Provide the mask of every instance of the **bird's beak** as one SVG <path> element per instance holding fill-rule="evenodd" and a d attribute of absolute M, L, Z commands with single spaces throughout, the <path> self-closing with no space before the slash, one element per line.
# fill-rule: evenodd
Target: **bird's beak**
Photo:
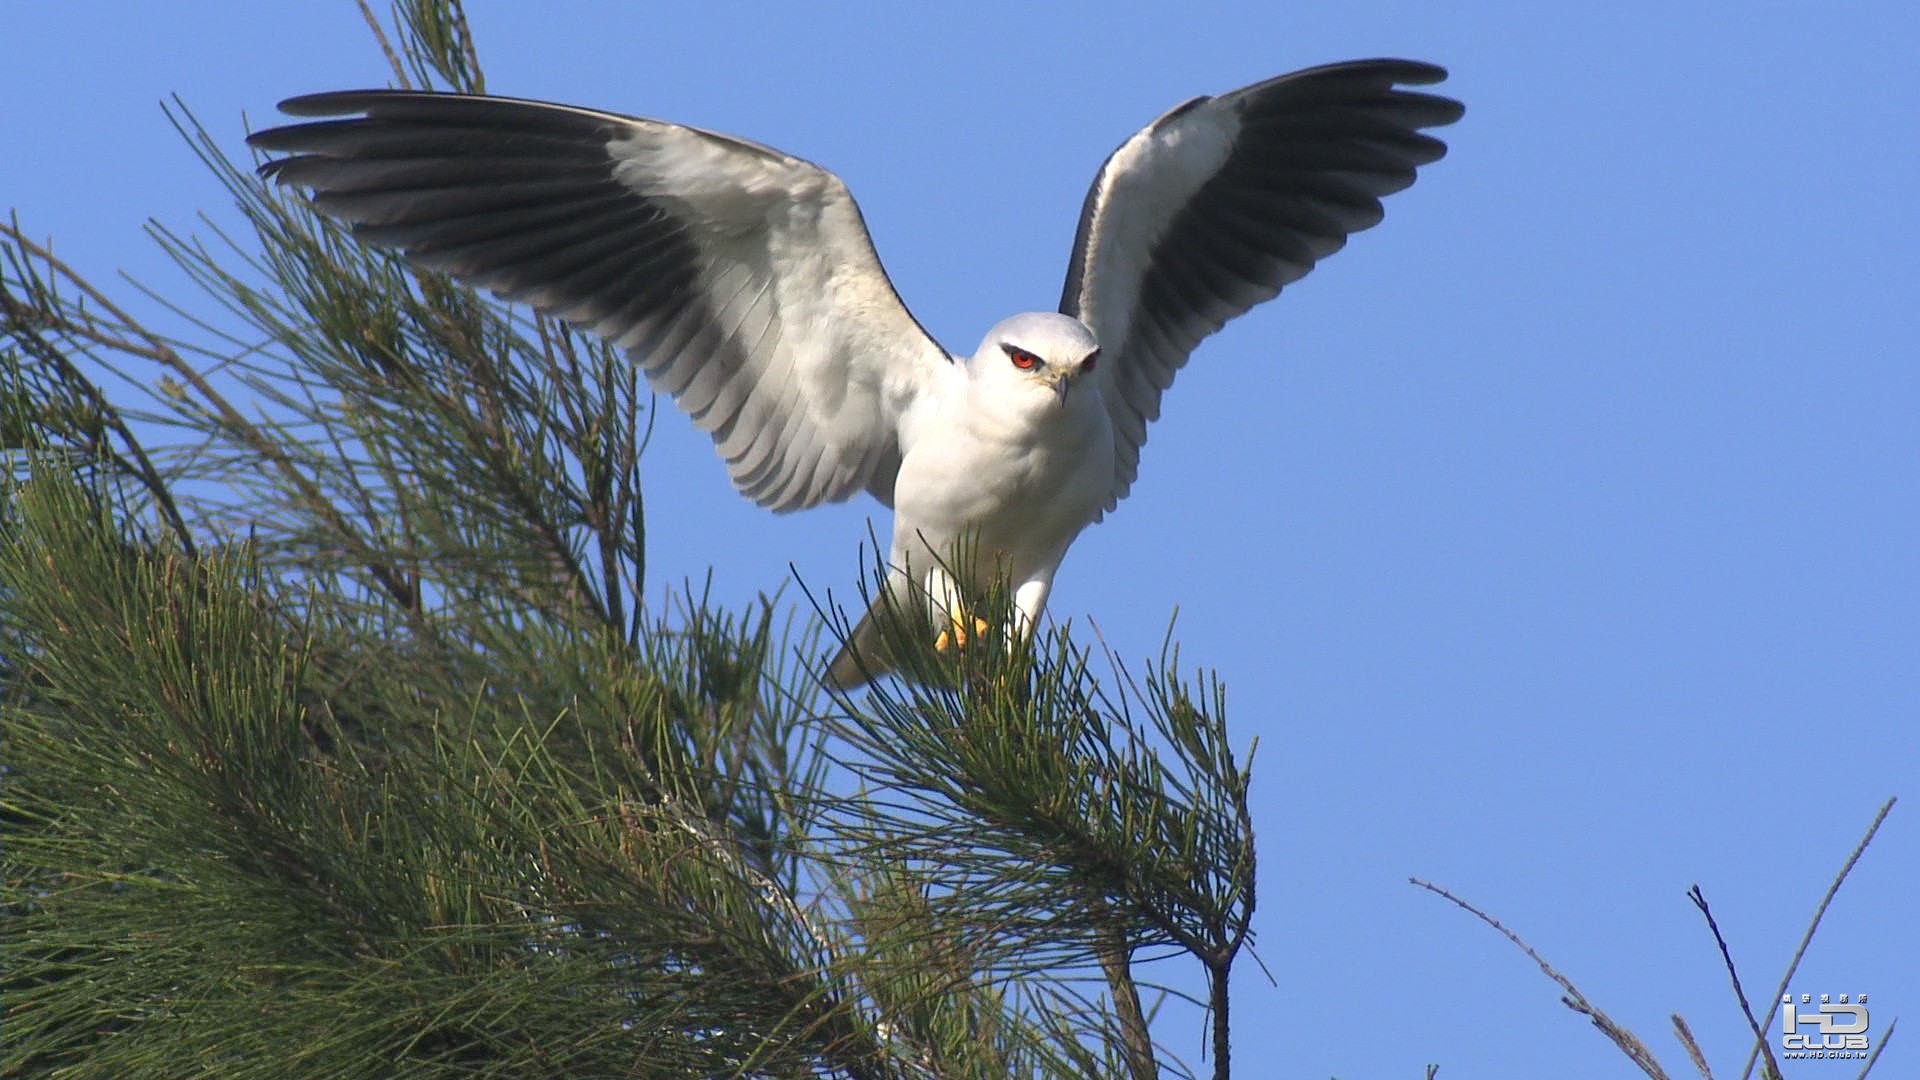
<path fill-rule="evenodd" d="M 1046 377 L 1050 388 L 1055 392 L 1057 400 L 1064 402 L 1072 385 L 1074 370 L 1070 368 L 1049 369 Z"/>

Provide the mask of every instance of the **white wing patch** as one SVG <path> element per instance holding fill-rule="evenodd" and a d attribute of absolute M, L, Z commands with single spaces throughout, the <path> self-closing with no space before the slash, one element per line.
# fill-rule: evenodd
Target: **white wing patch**
<path fill-rule="evenodd" d="M 1456 101 L 1399 88 L 1441 81 L 1446 72 L 1429 64 L 1377 59 L 1315 68 L 1182 105 L 1122 143 L 1098 172 L 1084 206 L 1059 310 L 1087 323 L 1103 347 L 1104 393 L 1115 437 L 1115 472 L 1108 507 L 1124 497 L 1137 475 L 1139 454 L 1164 394 L 1196 345 L 1222 325 L 1277 293 L 1382 215 L 1380 198 L 1412 184 L 1416 167 L 1440 159 L 1446 147 L 1420 130 L 1453 122 L 1464 111 Z"/>
<path fill-rule="evenodd" d="M 864 488 L 889 504 L 900 456 L 899 419 L 949 361 L 895 295 L 845 184 L 824 169 L 756 143 L 673 124 L 516 99 L 366 90 L 294 99 L 281 107 L 296 116 L 351 117 L 263 131 L 249 140 L 257 147 L 294 153 L 264 166 L 268 175 L 312 189 L 316 207 L 353 225 L 359 237 L 571 322 L 626 349 L 657 391 L 670 395 L 713 439 L 739 491 L 770 509 L 786 511 L 847 498 Z"/>
<path fill-rule="evenodd" d="M 1203 108 L 1207 99 L 1198 99 L 1176 108 L 1127 140 L 1109 159 L 1096 182 L 1100 208 L 1120 203 L 1131 209 L 1111 218 L 1111 227 L 1100 229 L 1088 244 L 1088 261 L 1102 260 L 1102 273 L 1089 283 L 1090 294 L 1085 306 L 1105 313 L 1106 321 L 1097 331 L 1102 343 L 1126 341 L 1135 309 L 1133 292 L 1144 275 L 1155 249 L 1177 215 L 1228 158 L 1240 125 L 1229 111 Z"/>

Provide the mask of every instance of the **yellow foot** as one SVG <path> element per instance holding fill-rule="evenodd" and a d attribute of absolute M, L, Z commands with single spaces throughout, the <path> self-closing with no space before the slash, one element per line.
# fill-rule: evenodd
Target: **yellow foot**
<path fill-rule="evenodd" d="M 976 617 L 971 619 L 972 627 L 971 635 L 962 616 L 955 615 L 951 621 L 950 628 L 940 634 L 935 643 L 935 651 L 944 652 L 951 648 L 965 648 L 970 638 L 984 635 L 991 629 L 988 623 Z"/>

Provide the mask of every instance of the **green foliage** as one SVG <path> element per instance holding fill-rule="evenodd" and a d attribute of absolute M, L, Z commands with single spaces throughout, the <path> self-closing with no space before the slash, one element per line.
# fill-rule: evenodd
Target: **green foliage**
<path fill-rule="evenodd" d="M 1153 1043 L 1136 955 L 1197 959 L 1208 990 L 1216 1074 L 1225 1074 L 1227 972 L 1247 939 L 1254 892 L 1246 773 L 1226 742 L 1223 691 L 1178 680 L 1171 654 L 1138 684 L 1118 666 L 1103 680 L 1064 630 L 1013 653 L 992 640 L 944 652 L 904 620 L 885 645 L 910 675 L 857 696 L 826 696 L 816 678 L 827 643 L 772 600 L 729 614 L 690 592 L 664 607 L 646 605 L 640 462 L 653 407 L 631 363 L 606 347 L 367 248 L 234 162 L 180 109 L 179 126 L 232 197 L 251 237 L 156 235 L 202 293 L 171 309 L 190 330 L 160 335 L 15 226 L 0 226 L 0 426 L 10 466 L 0 506 L 0 811 L 5 815 L 4 1073 L 40 1076 L 1148 1076 L 1182 1067 Z M 458 5 L 409 1 L 379 36 L 401 83 L 471 90 L 484 85 Z"/>

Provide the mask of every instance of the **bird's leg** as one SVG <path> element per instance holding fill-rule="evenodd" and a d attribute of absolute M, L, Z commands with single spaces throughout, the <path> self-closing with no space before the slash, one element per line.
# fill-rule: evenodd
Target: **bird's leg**
<path fill-rule="evenodd" d="M 1010 652 L 1020 644 L 1032 639 L 1037 629 L 1039 616 L 1044 609 L 1051 588 L 1051 577 L 1047 576 L 1028 580 L 1017 587 L 1014 594 L 1013 631 L 1007 635 L 1006 645 Z"/>
<path fill-rule="evenodd" d="M 948 611 L 948 629 L 942 631 L 934 643 L 936 651 L 944 652 L 949 648 L 964 648 L 971 638 L 985 635 L 991 628 L 987 622 L 968 612 L 963 605 L 957 605 Z"/>
<path fill-rule="evenodd" d="M 969 620 L 961 614 L 956 614 L 951 621 L 948 629 L 941 632 L 935 642 L 935 650 L 943 652 L 950 648 L 964 648 L 972 636 L 983 635 L 991 628 L 986 622 L 976 617 Z M 967 627 L 968 620 L 972 623 L 972 631 Z"/>
<path fill-rule="evenodd" d="M 943 570 L 936 570 L 928 575 L 926 585 L 929 600 L 937 622 L 944 616 L 946 627 L 934 642 L 936 651 L 944 652 L 951 648 L 964 648 L 971 638 L 983 635 L 990 629 L 989 625 L 971 613 L 958 585 L 950 575 Z"/>

